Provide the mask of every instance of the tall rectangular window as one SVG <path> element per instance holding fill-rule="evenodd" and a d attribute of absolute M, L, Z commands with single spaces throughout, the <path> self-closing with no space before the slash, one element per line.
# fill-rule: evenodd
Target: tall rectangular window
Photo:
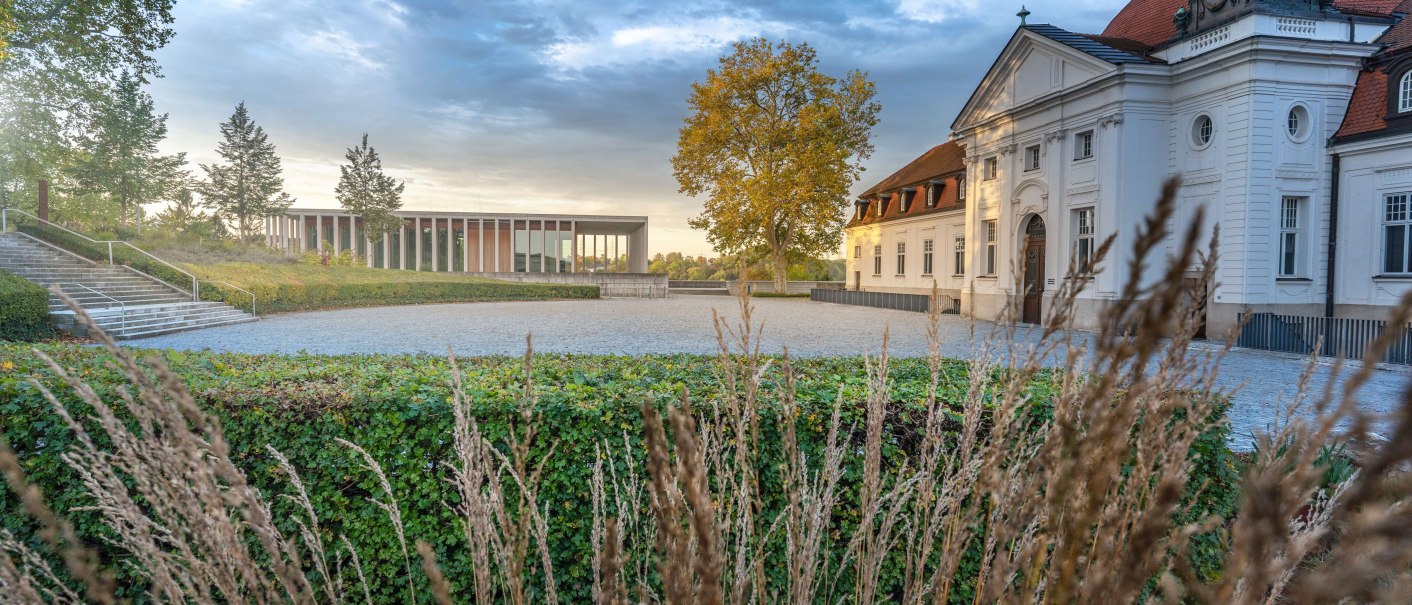
<path fill-rule="evenodd" d="M 1299 277 L 1299 266 L 1300 244 L 1302 227 L 1301 220 L 1302 199 L 1294 197 L 1284 197 L 1281 202 L 1279 221 L 1278 261 L 1280 277 Z"/>
<path fill-rule="evenodd" d="M 998 174 L 998 159 L 994 157 L 985 158 L 983 170 L 983 178 L 986 180 L 992 180 L 997 178 Z"/>
<path fill-rule="evenodd" d="M 998 224 L 996 220 L 983 221 L 983 229 L 985 249 L 984 264 L 982 268 L 982 274 L 988 276 L 993 276 L 997 274 L 997 252 Z"/>
<path fill-rule="evenodd" d="M 957 276 L 961 276 L 965 274 L 965 251 L 966 245 L 964 236 L 956 236 L 954 239 L 953 261 L 954 265 L 953 275 Z"/>
<path fill-rule="evenodd" d="M 897 262 L 896 275 L 900 276 L 905 275 L 906 259 L 906 242 L 897 242 Z"/>
<path fill-rule="evenodd" d="M 1384 251 L 1383 272 L 1389 274 L 1403 274 L 1412 273 L 1412 259 L 1408 257 L 1412 250 L 1412 245 L 1409 245 L 1409 235 L 1412 231 L 1412 192 L 1402 192 L 1386 195 L 1384 199 Z"/>
<path fill-rule="evenodd" d="M 965 201 L 966 197 L 966 179 L 964 175 L 957 177 L 956 181 L 957 193 L 957 197 L 958 201 Z"/>
<path fill-rule="evenodd" d="M 861 258 L 862 245 L 855 245 L 854 252 L 854 258 Z"/>
<path fill-rule="evenodd" d="M 1094 132 L 1090 130 L 1077 134 L 1075 140 L 1075 160 L 1087 159 L 1093 157 L 1093 148 Z"/>
<path fill-rule="evenodd" d="M 1025 171 L 1034 171 L 1040 168 L 1041 149 L 1040 145 L 1033 145 L 1025 149 Z"/>
<path fill-rule="evenodd" d="M 922 275 L 927 276 L 931 276 L 933 272 L 934 239 L 924 239 L 922 251 L 923 256 L 922 259 L 923 263 L 922 270 Z"/>
<path fill-rule="evenodd" d="M 873 251 L 873 276 L 880 276 L 882 272 L 882 245 L 875 245 Z"/>
<path fill-rule="evenodd" d="M 1074 210 L 1074 260 L 1076 272 L 1081 275 L 1086 275 L 1092 273 L 1092 254 L 1093 256 L 1096 229 L 1095 224 L 1095 213 L 1093 208 L 1086 208 Z"/>

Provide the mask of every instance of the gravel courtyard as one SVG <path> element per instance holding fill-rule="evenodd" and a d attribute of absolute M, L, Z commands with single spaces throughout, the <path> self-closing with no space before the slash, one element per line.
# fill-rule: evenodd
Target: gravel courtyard
<path fill-rule="evenodd" d="M 663 300 L 613 299 L 604 300 L 460 304 L 366 308 L 269 316 L 258 322 L 150 338 L 128 343 L 135 347 L 266 353 L 445 353 L 450 345 L 458 355 L 523 354 L 525 334 L 532 331 L 537 352 L 621 354 L 716 352 L 713 308 L 735 326 L 740 315 L 735 298 L 707 296 L 680 296 Z M 925 314 L 820 303 L 797 299 L 756 299 L 755 320 L 764 322 L 763 349 L 774 354 L 787 345 L 793 355 L 817 356 L 877 354 L 885 326 L 891 329 L 890 353 L 895 356 L 921 356 L 927 353 Z M 1305 362 L 1303 358 L 1236 349 L 1225 361 L 1220 386 L 1236 390 L 1231 418 L 1236 432 L 1234 447 L 1248 447 L 1248 434 L 1271 424 L 1281 404 L 1292 394 Z M 1361 393 L 1361 402 L 1369 411 L 1391 411 L 1412 374 L 1398 370 L 1380 370 Z M 947 315 L 941 326 L 942 354 L 965 359 L 972 355 L 972 321 Z M 1352 369 L 1334 377 L 1332 364 L 1319 364 L 1314 385 L 1319 390 L 1331 379 L 1339 383 Z M 975 322 L 975 342 L 985 342 L 995 326 L 986 322 Z"/>

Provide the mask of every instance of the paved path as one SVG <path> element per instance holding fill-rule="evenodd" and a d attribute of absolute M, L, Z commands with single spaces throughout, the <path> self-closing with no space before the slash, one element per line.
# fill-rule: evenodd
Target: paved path
<path fill-rule="evenodd" d="M 277 315 L 252 323 L 202 330 L 133 341 L 131 346 L 264 353 L 445 353 L 449 344 L 460 355 L 523 354 L 525 333 L 534 332 L 536 350 L 549 352 L 623 354 L 717 352 L 711 312 L 715 308 L 734 325 L 740 321 L 735 298 L 708 296 L 680 296 L 664 300 L 617 299 L 613 300 L 459 304 L 369 308 Z M 877 354 L 884 327 L 891 327 L 891 353 L 895 356 L 921 356 L 927 353 L 925 314 L 810 302 L 798 299 L 756 299 L 756 321 L 765 321 L 763 349 L 777 353 L 786 344 L 793 354 L 809 356 Z M 1219 385 L 1236 390 L 1231 418 L 1236 432 L 1235 447 L 1248 447 L 1250 432 L 1269 426 L 1292 392 L 1306 362 L 1303 358 L 1236 349 L 1225 361 Z M 1396 370 L 1379 370 L 1360 394 L 1366 410 L 1385 414 L 1395 408 L 1402 389 L 1412 380 L 1412 373 Z M 940 327 L 944 356 L 966 358 L 972 356 L 972 321 L 947 315 Z M 1332 378 L 1339 384 L 1352 368 L 1332 377 L 1332 364 L 1319 364 L 1314 385 L 1320 389 Z M 977 321 L 974 326 L 977 341 L 989 339 L 994 325 Z"/>

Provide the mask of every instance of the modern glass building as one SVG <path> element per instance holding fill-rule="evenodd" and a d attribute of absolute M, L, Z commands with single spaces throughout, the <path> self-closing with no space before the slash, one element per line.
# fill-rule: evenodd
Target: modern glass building
<path fill-rule="evenodd" d="M 582 273 L 586 272 L 647 273 L 647 217 L 560 215 L 526 215 L 444 212 L 397 212 L 404 220 L 403 229 L 380 238 L 364 232 L 362 221 L 342 210 L 291 209 L 284 215 L 266 220 L 267 244 L 285 251 L 327 250 L 333 253 L 351 252 L 364 259 L 368 267 L 424 271 L 491 273 Z"/>

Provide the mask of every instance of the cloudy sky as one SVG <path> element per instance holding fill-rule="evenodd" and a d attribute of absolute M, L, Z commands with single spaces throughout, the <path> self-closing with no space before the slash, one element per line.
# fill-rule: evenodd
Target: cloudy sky
<path fill-rule="evenodd" d="M 213 162 L 219 124 L 242 99 L 283 155 L 287 188 L 302 207 L 337 207 L 333 194 L 343 153 L 366 130 L 392 176 L 406 181 L 406 209 L 648 215 L 652 252 L 711 253 L 703 234 L 687 227 L 686 220 L 699 212 L 700 202 L 679 193 L 669 167 L 691 83 L 702 78 L 733 41 L 758 36 L 813 44 L 824 71 L 837 76 L 857 67 L 875 80 L 883 110 L 873 137 L 877 148 L 856 191 L 862 191 L 931 146 L 946 141 L 952 119 L 1018 24 L 1018 4 L 993 0 L 769 0 L 760 2 L 603 0 L 181 0 L 175 10 L 177 37 L 157 55 L 166 76 L 150 86 L 159 110 L 170 114 L 166 152 L 186 151 L 193 163 Z M 1032 20 L 1083 32 L 1099 32 L 1125 0 L 1028 0 Z"/>

